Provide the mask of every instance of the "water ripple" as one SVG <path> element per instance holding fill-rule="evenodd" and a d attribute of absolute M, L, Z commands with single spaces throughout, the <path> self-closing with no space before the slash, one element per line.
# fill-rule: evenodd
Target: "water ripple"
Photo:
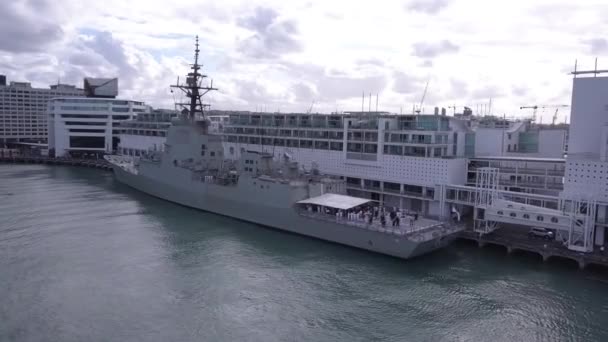
<path fill-rule="evenodd" d="M 179 207 L 136 192 L 113 181 L 111 175 L 97 170 L 29 165 L 1 166 L 0 174 L 0 340 L 209 341 L 600 341 L 608 341 L 608 285 L 604 276 L 529 261 L 459 245 L 419 259 L 402 261 L 270 230 L 226 218 Z"/>

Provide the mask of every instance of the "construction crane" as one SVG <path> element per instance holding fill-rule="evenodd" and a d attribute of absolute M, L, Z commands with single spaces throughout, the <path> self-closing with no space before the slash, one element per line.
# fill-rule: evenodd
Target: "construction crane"
<path fill-rule="evenodd" d="M 423 104 L 426 96 L 430 80 L 429 78 L 426 83 L 426 85 L 420 102 L 419 106 L 417 110 L 414 111 L 418 114 L 420 114 L 421 113 Z"/>
<path fill-rule="evenodd" d="M 554 108 L 557 110 L 556 111 L 553 117 L 553 125 L 555 122 L 557 117 L 557 113 L 560 107 L 561 108 L 566 108 L 570 106 L 568 105 L 534 105 L 532 106 L 521 106 L 520 109 L 533 109 L 532 123 L 533 122 L 535 122 L 537 118 L 537 111 L 540 107 L 540 109 L 545 109 Z"/>

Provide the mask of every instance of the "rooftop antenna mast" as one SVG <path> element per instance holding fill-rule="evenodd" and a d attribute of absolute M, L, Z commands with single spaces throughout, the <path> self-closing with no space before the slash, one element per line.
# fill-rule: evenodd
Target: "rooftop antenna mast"
<path fill-rule="evenodd" d="M 171 88 L 176 88 L 181 90 L 190 101 L 188 102 L 175 104 L 180 106 L 187 111 L 189 120 L 194 121 L 198 112 L 204 118 L 205 109 L 211 106 L 202 102 L 202 97 L 211 91 L 219 89 L 213 87 L 213 81 L 212 79 L 209 86 L 202 86 L 202 81 L 208 76 L 198 72 L 203 68 L 198 63 L 199 51 L 200 53 L 198 35 L 196 38 L 194 60 L 194 64 L 191 65 L 191 72 L 187 73 L 186 84 L 179 84 L 179 78 L 177 84 L 171 86 Z"/>

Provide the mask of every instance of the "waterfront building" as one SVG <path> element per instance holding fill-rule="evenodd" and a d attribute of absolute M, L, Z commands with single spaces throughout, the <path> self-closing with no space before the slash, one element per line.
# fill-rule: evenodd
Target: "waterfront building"
<path fill-rule="evenodd" d="M 478 157 L 497 156 L 555 158 L 564 158 L 567 151 L 568 126 L 564 124 L 554 125 L 547 125 L 533 123 L 531 120 L 507 120 L 494 117 L 480 117 L 482 118 L 472 120 L 470 125 L 475 132 L 475 138 L 483 143 L 475 144 L 475 150 L 474 155 Z"/>
<path fill-rule="evenodd" d="M 566 160 L 563 197 L 576 198 L 590 203 L 588 210 L 596 216 L 595 234 L 593 237 L 597 245 L 602 245 L 606 239 L 605 231 L 608 226 L 608 95 L 608 77 L 598 75 L 607 71 L 574 71 L 571 120 L 569 134 L 568 155 Z"/>
<path fill-rule="evenodd" d="M 318 167 L 321 172 L 346 178 L 349 195 L 372 199 L 386 205 L 417 211 L 425 215 L 442 215 L 437 199 L 438 194 L 436 185 L 440 183 L 466 184 L 467 154 L 472 154 L 471 146 L 467 146 L 467 134 L 474 134 L 461 120 L 441 115 L 394 115 L 383 112 L 350 112 L 352 113 L 327 115 L 319 114 L 244 113 L 231 114 L 229 125 L 225 129 L 225 155 L 231 158 L 239 158 L 240 152 L 248 150 L 261 150 L 273 153 L 278 156 L 290 155 L 307 169 Z"/>
<path fill-rule="evenodd" d="M 59 84 L 50 86 L 49 88 L 33 88 L 30 83 L 24 82 L 11 82 L 7 85 L 5 76 L 0 74 L 0 145 L 22 142 L 38 143 L 47 141 L 48 132 L 47 117 L 46 112 L 49 99 L 57 97 L 80 97 L 84 95 L 84 90 L 72 85 Z"/>
<path fill-rule="evenodd" d="M 149 112 L 149 108 L 143 102 L 110 98 L 98 98 L 88 97 L 84 98 L 72 97 L 53 98 L 48 105 L 48 115 L 49 135 L 48 140 L 49 152 L 57 156 L 62 156 L 86 153 L 111 153 L 117 149 L 119 141 L 119 124 L 123 121 L 133 119 L 137 114 Z"/>

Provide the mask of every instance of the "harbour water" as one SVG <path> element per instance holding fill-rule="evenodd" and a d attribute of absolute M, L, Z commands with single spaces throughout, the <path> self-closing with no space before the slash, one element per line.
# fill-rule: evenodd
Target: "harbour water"
<path fill-rule="evenodd" d="M 441 251 L 414 260 L 404 261 L 280 232 L 167 203 L 130 189 L 114 181 L 111 173 L 92 169 L 36 165 L 0 165 L 0 341 L 449 341 L 608 341 L 608 276 L 558 263 L 542 263 L 532 256 L 516 255 L 459 243 Z"/>

